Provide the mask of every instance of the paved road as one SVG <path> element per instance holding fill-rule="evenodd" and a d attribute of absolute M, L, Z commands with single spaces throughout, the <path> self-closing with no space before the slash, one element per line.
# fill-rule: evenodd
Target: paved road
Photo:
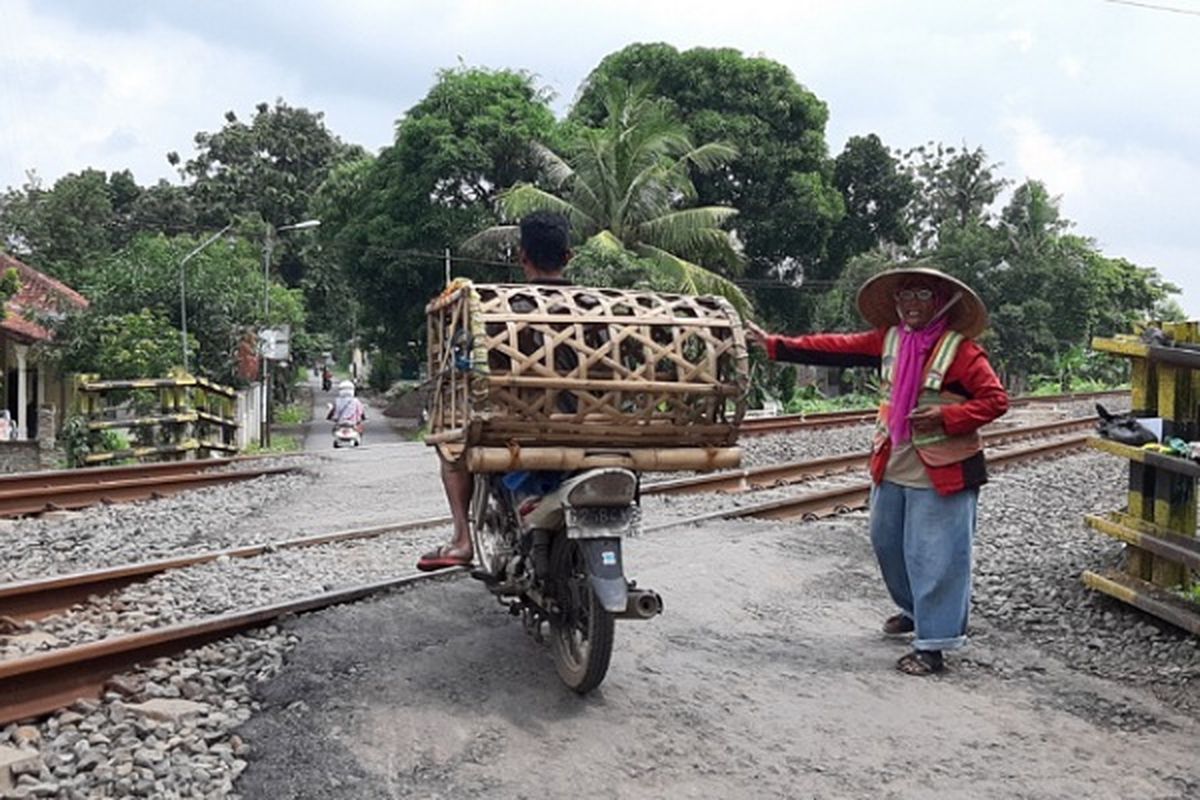
<path fill-rule="evenodd" d="M 331 425 L 324 420 L 328 404 L 333 402 L 337 395 L 336 385 L 329 391 L 322 390 L 319 377 L 310 374 L 307 379 L 313 402 L 312 421 L 302 426 L 298 435 L 303 436 L 303 447 L 304 451 L 335 452 L 332 446 Z M 363 438 L 364 447 L 402 443 L 411 440 L 410 431 L 382 415 L 382 408 L 368 405 L 368 418 Z"/>

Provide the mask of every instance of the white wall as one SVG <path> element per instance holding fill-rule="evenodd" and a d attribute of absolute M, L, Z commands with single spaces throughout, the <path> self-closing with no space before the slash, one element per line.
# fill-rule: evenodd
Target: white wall
<path fill-rule="evenodd" d="M 236 413 L 239 426 L 237 432 L 237 444 L 240 449 L 245 449 L 250 443 L 261 443 L 261 422 L 262 410 L 261 405 L 263 388 L 261 383 L 253 383 L 246 389 L 238 391 Z"/>

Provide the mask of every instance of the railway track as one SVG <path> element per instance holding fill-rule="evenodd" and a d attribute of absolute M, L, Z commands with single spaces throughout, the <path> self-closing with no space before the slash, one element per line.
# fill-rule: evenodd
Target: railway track
<path fill-rule="evenodd" d="M 353 529 L 263 544 L 205 552 L 31 580 L 0 584 L 0 617 L 16 623 L 28 622 L 63 612 L 92 596 L 103 595 L 172 570 L 214 562 L 223 559 L 245 559 L 283 550 L 308 548 L 329 544 L 373 538 L 388 534 L 410 532 L 451 522 L 450 517 L 436 517 L 406 523 Z"/>
<path fill-rule="evenodd" d="M 760 436 L 796 430 L 839 427 L 872 422 L 876 417 L 877 409 L 845 410 L 807 414 L 793 414 L 770 417 L 747 418 L 739 425 L 739 434 L 743 436 Z M 1111 390 L 1107 391 L 1012 398 L 1009 407 L 1014 407 L 1105 399 L 1116 396 L 1128 397 L 1128 390 Z"/>
<path fill-rule="evenodd" d="M 137 465 L 34 472 L 0 476 L 0 517 L 20 517 L 56 510 L 74 510 L 94 505 L 151 499 L 173 493 L 219 484 L 296 471 L 299 467 L 261 464 L 266 458 L 259 456 L 238 457 Z M 237 465 L 236 469 L 221 469 Z"/>
<path fill-rule="evenodd" d="M 845 485 L 734 509 L 713 512 L 670 525 L 707 521 L 715 519 L 735 519 L 754 518 L 774 520 L 804 519 L 810 520 L 842 513 L 866 507 L 871 485 L 870 480 L 856 480 Z M 1066 454 L 1084 449 L 1091 435 L 1079 434 L 1047 442 L 990 454 L 988 458 L 988 467 L 1001 468 L 1029 461 Z"/>
<path fill-rule="evenodd" d="M 148 660 L 178 653 L 201 644 L 258 627 L 282 617 L 361 599 L 380 592 L 465 573 L 462 567 L 431 573 L 404 574 L 294 599 L 84 643 L 39 653 L 0 660 L 0 725 L 44 714 L 86 697 L 98 697 L 109 677 Z M 80 601 L 169 571 L 219 560 L 250 558 L 278 550 L 306 548 L 449 523 L 446 516 L 399 525 L 344 531 L 271 544 L 223 550 L 0 586 L 0 615 L 14 622 L 37 619 L 73 606 Z M 814 519 L 865 506 L 871 484 L 859 478 L 833 488 L 678 519 L 646 527 L 647 533 L 719 519 Z M 1064 439 L 989 454 L 989 464 L 997 467 L 1055 455 L 1083 447 L 1088 435 L 1069 435 Z M 1072 421 L 1023 430 L 999 432 L 1009 443 L 1017 436 L 1025 438 L 1089 425 L 1091 420 Z M 646 494 L 667 494 L 664 484 L 646 486 Z M 862 453 L 850 457 L 862 460 Z"/>
<path fill-rule="evenodd" d="M 809 460 L 791 462 L 663 481 L 645 485 L 641 493 L 649 495 L 685 494 L 703 492 L 743 492 L 776 487 L 836 473 L 865 469 L 871 455 L 867 451 Z M 995 448 L 1031 438 L 1066 434 L 1092 429 L 1098 420 L 1097 416 L 994 431 L 984 434 L 984 446 Z"/>

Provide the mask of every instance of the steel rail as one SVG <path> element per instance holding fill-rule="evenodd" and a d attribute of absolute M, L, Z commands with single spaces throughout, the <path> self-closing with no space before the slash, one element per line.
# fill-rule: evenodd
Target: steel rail
<path fill-rule="evenodd" d="M 644 485 L 641 492 L 646 495 L 667 495 L 722 491 L 731 492 L 743 492 L 786 485 L 812 477 L 865 468 L 871 455 L 868 451 L 815 459 L 727 471 L 712 474 L 660 481 Z M 993 447 L 1033 437 L 1067 433 L 1083 428 L 1091 428 L 1098 421 L 1098 417 L 1085 417 L 1076 419 L 986 432 L 983 437 L 985 445 Z"/>
<path fill-rule="evenodd" d="M 93 595 L 101 595 L 150 578 L 167 571 L 211 562 L 223 558 L 250 558 L 278 550 L 307 548 L 333 543 L 379 537 L 386 534 L 411 531 L 451 522 L 449 516 L 422 519 L 409 522 L 346 530 L 261 544 L 197 553 L 150 561 L 16 582 L 0 584 L 0 615 L 19 622 L 39 619 L 63 611 Z"/>
<path fill-rule="evenodd" d="M 220 615 L 142 632 L 118 636 L 98 641 L 0 662 L 0 725 L 35 717 L 69 705 L 80 699 L 100 697 L 108 678 L 141 662 L 178 653 L 187 649 L 258 627 L 282 617 L 359 600 L 374 594 L 466 571 L 459 566 L 435 572 L 411 574 L 243 611 Z"/>
<path fill-rule="evenodd" d="M 465 568 L 453 567 L 435 572 L 411 574 L 244 611 L 226 614 L 0 662 L 0 725 L 43 715 L 83 698 L 99 697 L 108 678 L 141 662 L 165 656 L 264 625 L 283 616 L 298 614 L 360 599 L 378 593 L 429 580 L 465 574 Z M 721 511 L 647 528 L 650 532 L 710 519 L 731 519 L 754 516 L 782 519 L 814 516 L 831 507 L 833 513 L 851 507 L 854 492 L 869 491 L 869 483 L 860 483 L 854 486 L 807 495 L 809 509 L 801 510 L 802 498 L 739 509 Z M 1000 454 L 990 460 L 994 465 L 1008 464 L 1084 447 L 1089 437 L 1082 436 Z M 793 507 L 790 514 L 782 513 L 788 501 Z"/>
<path fill-rule="evenodd" d="M 778 520 L 801 519 L 814 519 L 864 508 L 869 497 L 871 482 L 867 480 L 854 482 L 844 486 L 807 493 L 798 496 L 732 509 L 723 509 L 646 528 L 647 532 L 660 530 L 719 519 L 724 520 L 755 518 Z M 1079 435 L 1023 448 L 1000 452 L 988 457 L 987 465 L 1001 468 L 1022 462 L 1084 449 L 1091 436 Z"/>
<path fill-rule="evenodd" d="M 78 509 L 102 503 L 128 502 L 155 498 L 167 494 L 214 485 L 297 471 L 301 467 L 293 466 L 264 466 L 240 470 L 216 471 L 206 470 L 180 474 L 162 474 L 124 479 L 0 491 L 0 517 L 15 517 L 36 514 L 51 510 Z"/>
<path fill-rule="evenodd" d="M 803 429 L 817 429 L 869 422 L 877 417 L 877 409 L 861 409 L 803 414 L 794 414 L 743 419 L 739 427 L 739 435 L 748 436 L 767 435 L 783 431 Z M 1010 407 L 1019 407 L 1052 403 L 1081 401 L 1117 395 L 1126 395 L 1129 390 L 1108 390 L 1104 391 L 1075 393 L 1054 395 L 1017 397 L 1010 400 Z"/>
<path fill-rule="evenodd" d="M 102 595 L 151 578 L 166 571 L 212 562 L 220 558 L 252 558 L 275 550 L 304 548 L 415 530 L 449 523 L 450 517 L 435 517 L 410 522 L 360 528 L 274 542 L 203 552 L 29 580 L 0 584 L 0 615 L 19 622 L 38 619 L 64 611 L 93 595 Z M 642 494 L 651 495 L 722 491 L 742 492 L 787 485 L 806 478 L 863 468 L 869 457 L 869 453 L 857 453 L 646 484 Z M 988 433 L 984 442 L 992 446 L 1028 436 L 1061 433 L 1093 424 L 1094 417 Z"/>
<path fill-rule="evenodd" d="M 62 470 L 50 470 L 0 475 L 0 491 L 4 493 L 41 488 L 58 487 L 133 479 L 142 476 L 189 474 L 238 463 L 267 459 L 274 456 L 244 455 L 229 457 L 132 465 L 93 467 Z"/>
<path fill-rule="evenodd" d="M 0 584 L 0 615 L 18 621 L 38 619 L 67 609 L 90 596 L 108 593 L 167 571 L 211 562 L 221 558 L 252 558 L 274 550 L 306 548 L 342 541 L 349 541 L 420 529 L 450 522 L 448 517 L 434 517 L 411 522 L 360 528 L 280 541 L 198 553 L 43 578 Z M 870 455 L 866 453 L 851 454 L 648 484 L 642 491 L 647 495 L 688 493 L 708 491 L 748 491 L 786 485 L 808 477 L 847 471 L 863 467 Z M 1093 417 L 990 433 L 984 440 L 991 446 L 1027 436 L 1064 432 L 1092 424 Z M 859 500 L 856 495 L 848 501 L 835 492 L 829 496 L 843 507 Z"/>

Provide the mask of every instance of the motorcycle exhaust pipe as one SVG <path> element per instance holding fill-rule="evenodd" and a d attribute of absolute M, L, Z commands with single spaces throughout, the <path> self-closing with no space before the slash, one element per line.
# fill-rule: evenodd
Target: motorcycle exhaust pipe
<path fill-rule="evenodd" d="M 663 612 L 663 602 L 661 596 L 656 591 L 645 589 L 631 589 L 628 593 L 628 604 L 625 611 L 614 615 L 618 619 L 626 619 L 647 620 Z"/>

